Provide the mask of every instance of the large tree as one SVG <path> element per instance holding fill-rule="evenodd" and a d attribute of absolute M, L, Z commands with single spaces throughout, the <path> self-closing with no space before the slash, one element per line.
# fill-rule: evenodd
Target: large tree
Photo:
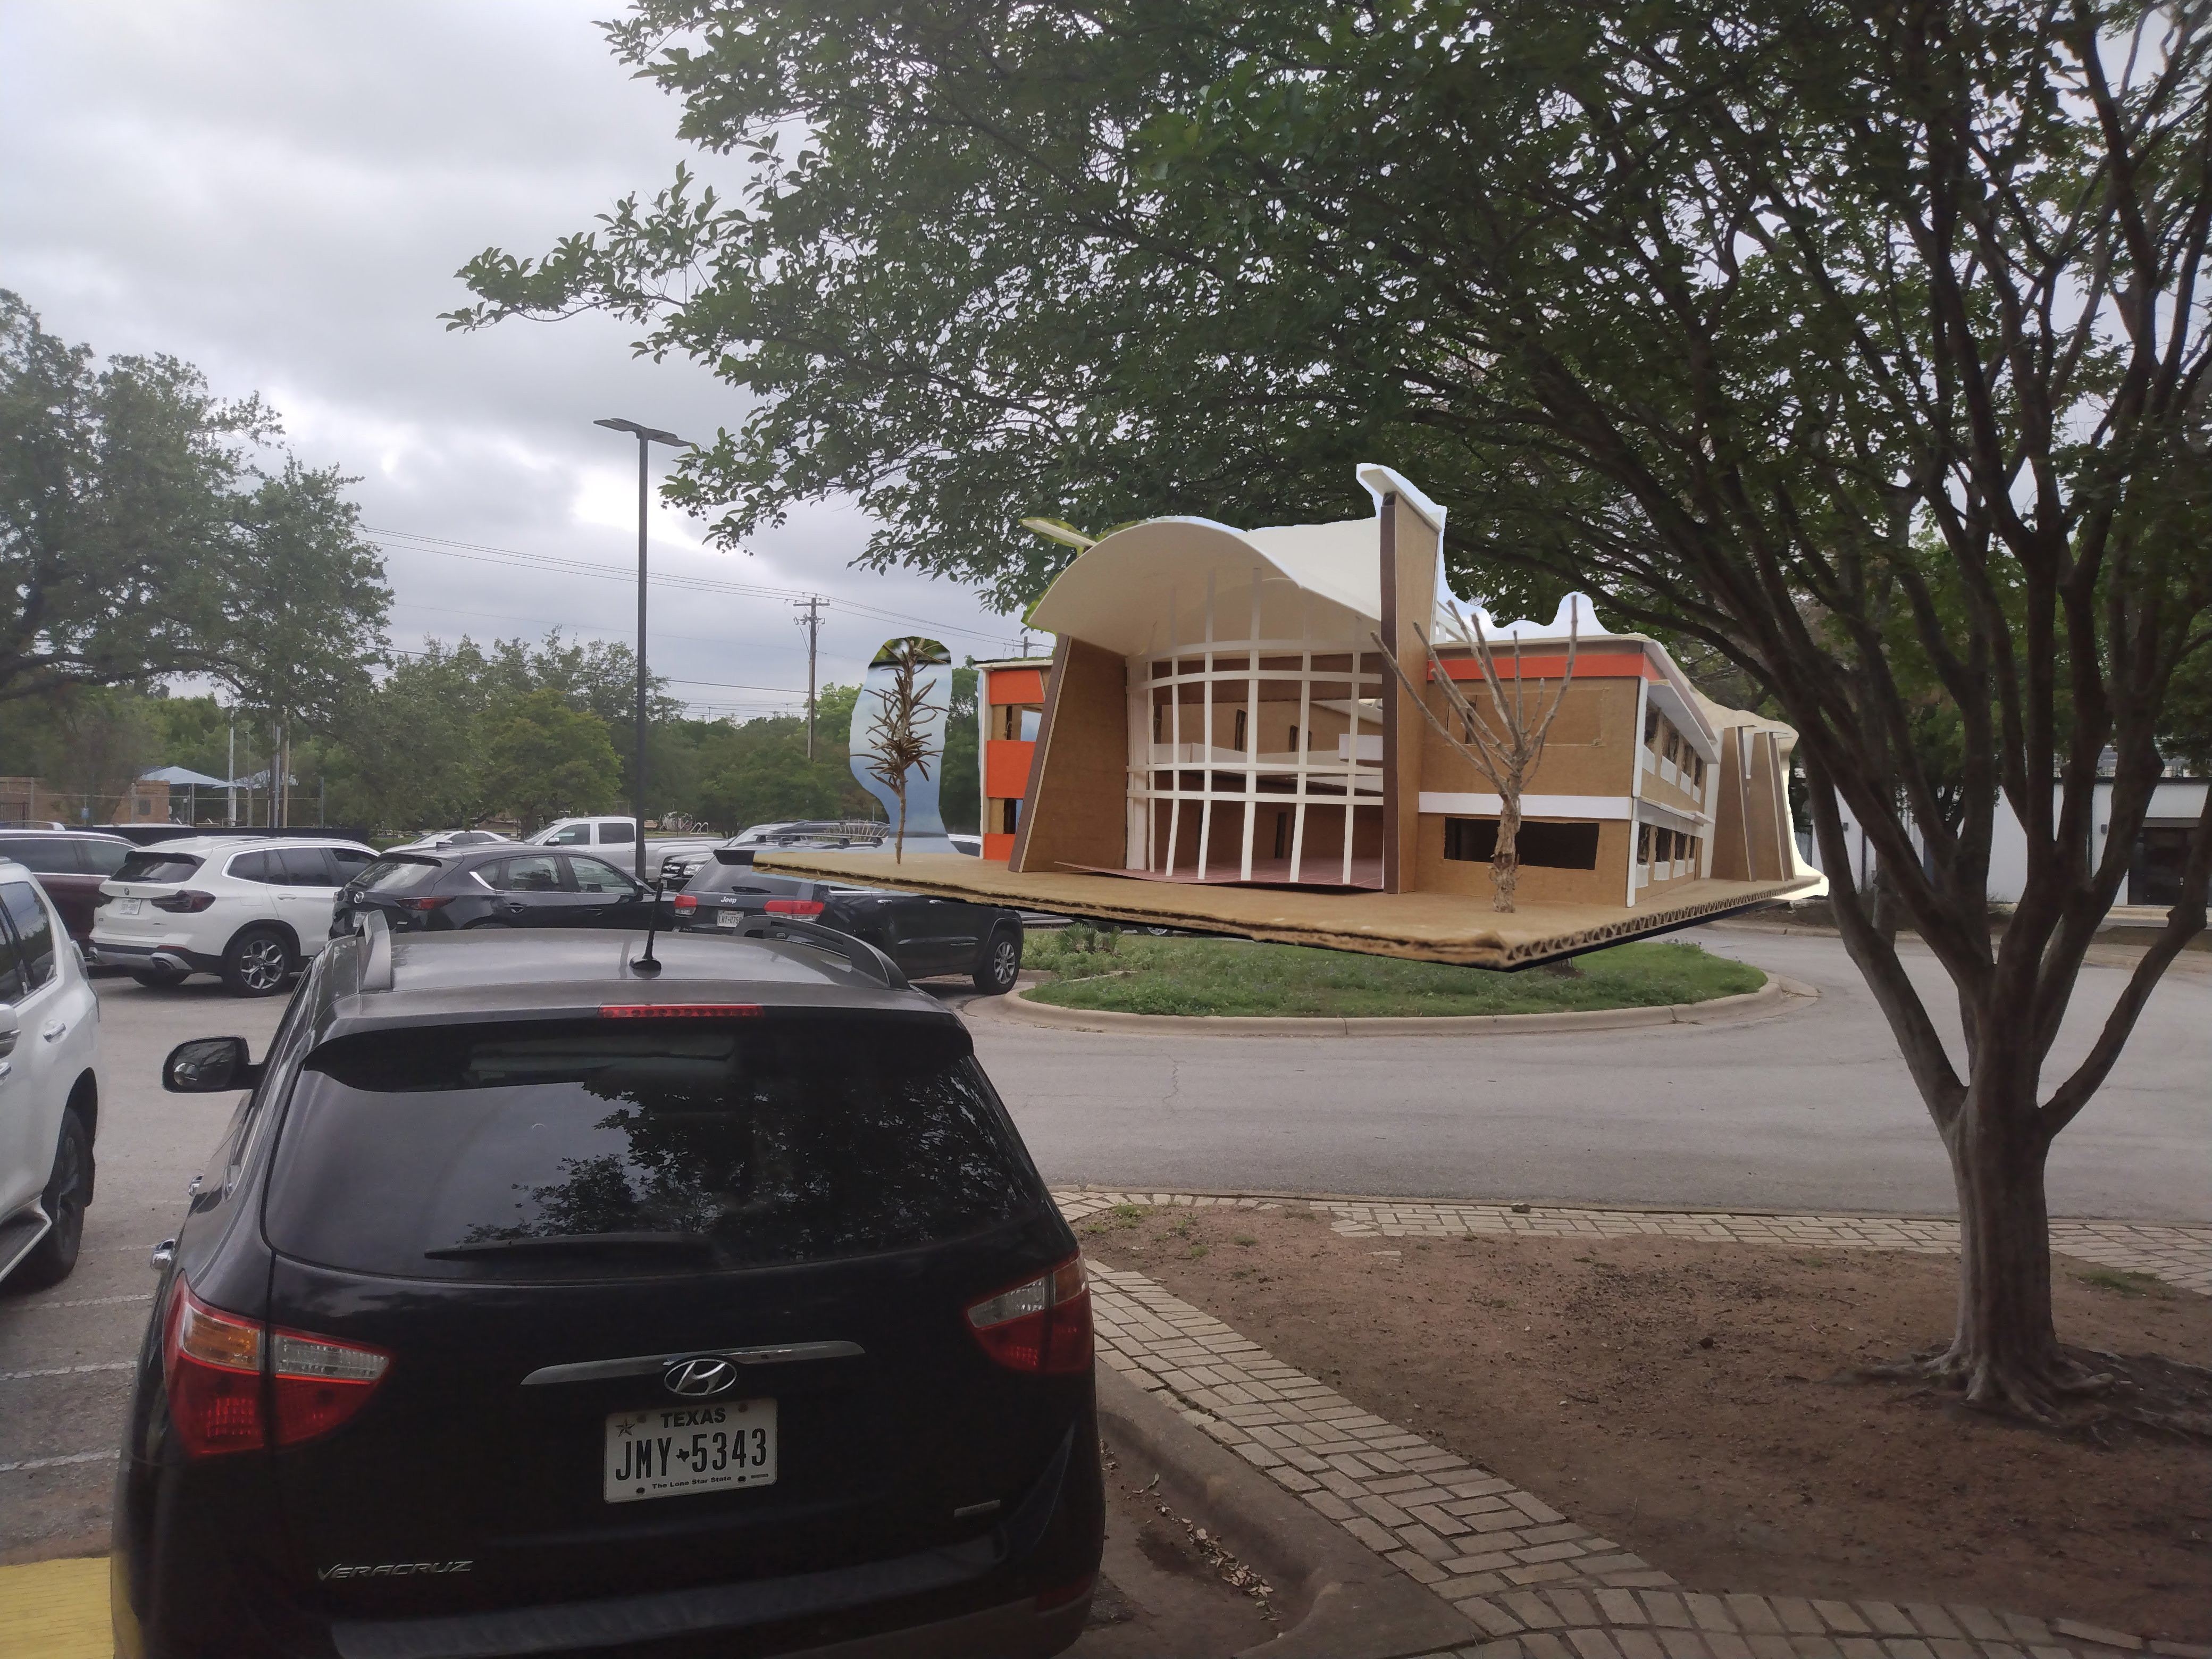
<path fill-rule="evenodd" d="M 333 732 L 346 707 L 383 659 L 391 591 L 384 586 L 382 556 L 358 533 L 358 509 L 343 494 L 350 480 L 333 468 L 311 471 L 289 457 L 282 470 L 236 501 L 222 598 L 224 641 L 211 674 L 232 690 L 254 723 L 268 732 L 278 777 L 293 775 L 295 728 Z M 289 823 L 289 784 L 278 787 L 273 823 Z"/>
<path fill-rule="evenodd" d="M 0 700 L 45 695 L 71 686 L 148 684 L 168 675 L 207 670 L 230 638 L 222 605 L 234 532 L 232 507 L 252 485 L 252 446 L 275 434 L 274 419 L 254 398 L 229 404 L 215 397 L 197 369 L 170 356 L 118 356 L 100 366 L 89 349 L 49 334 L 21 297 L 0 289 Z"/>
<path fill-rule="evenodd" d="M 641 1 L 611 34 L 621 57 L 683 100 L 683 130 L 742 179 L 719 196 L 688 173 L 535 261 L 489 251 L 464 272 L 477 299 L 455 325 L 602 305 L 639 322 L 643 351 L 692 354 L 757 399 L 746 425 L 687 461 L 678 490 L 739 538 L 800 496 L 851 490 L 884 524 L 870 552 L 1032 594 L 1056 557 L 1012 526 L 1041 508 L 1092 523 L 1183 510 L 1255 524 L 1357 513 L 1350 463 L 1392 460 L 1453 508 L 1448 557 L 1467 586 L 1508 605 L 1583 586 L 1609 610 L 1745 676 L 1794 726 L 1839 921 L 1951 1158 L 1963 1226 L 1956 1333 L 1925 1368 L 1980 1404 L 2042 1415 L 2094 1379 L 2059 1346 L 2051 1313 L 2044 1168 L 2049 1147 L 2106 1079 L 2159 976 L 2203 923 L 2212 806 L 2193 831 L 2185 892 L 2076 1065 L 2044 1074 L 2094 932 L 2117 894 L 2174 729 L 2174 684 L 2200 687 L 2212 641 L 2212 470 L 2203 264 L 2211 217 L 2206 9 L 2102 0 L 1665 0 L 1603 9 L 1539 0 L 1324 7 L 1274 0 Z M 1954 1052 L 1844 856 L 1844 814 L 1874 839 L 1887 896 L 1949 975 L 1964 1045 Z M 1994 917 L 1986 883 L 2001 800 L 2027 832 L 2029 880 L 2015 911 Z"/>

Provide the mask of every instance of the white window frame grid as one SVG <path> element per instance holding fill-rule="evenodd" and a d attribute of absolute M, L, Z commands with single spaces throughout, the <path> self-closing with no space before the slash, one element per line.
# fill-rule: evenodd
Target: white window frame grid
<path fill-rule="evenodd" d="M 1383 799 L 1382 762 L 1360 757 L 1363 696 L 1383 691 L 1384 667 L 1377 652 L 1365 652 L 1359 641 L 1313 637 L 1310 595 L 1279 575 L 1253 568 L 1249 623 L 1243 638 L 1219 638 L 1217 629 L 1217 573 L 1209 571 L 1205 586 L 1203 637 L 1186 643 L 1176 634 L 1180 620 L 1179 593 L 1171 591 L 1164 649 L 1151 649 L 1128 659 L 1130 763 L 1126 769 L 1132 832 L 1125 860 L 1136 853 L 1136 818 L 1141 815 L 1142 867 L 1146 872 L 1176 875 L 1176 850 L 1186 802 L 1200 814 L 1194 879 L 1209 878 L 1211 824 L 1216 802 L 1236 802 L 1243 808 L 1237 880 L 1251 881 L 1258 806 L 1288 807 L 1293 813 L 1288 881 L 1304 880 L 1304 843 L 1309 808 L 1343 814 L 1343 843 L 1336 878 L 1340 885 L 1352 885 L 1358 813 L 1371 810 L 1380 818 Z M 1260 681 L 1299 681 L 1297 743 L 1290 764 L 1261 763 Z M 1350 690 L 1346 758 L 1317 758 L 1312 751 L 1313 685 L 1316 681 L 1346 684 Z M 1229 680 L 1246 683 L 1247 744 L 1232 765 L 1217 759 L 1213 743 L 1214 684 Z M 1300 594 L 1300 635 L 1292 640 L 1261 635 L 1262 588 L 1271 581 L 1294 588 Z M 1182 688 L 1200 685 L 1202 757 L 1197 763 L 1184 759 Z M 1152 726 L 1155 692 L 1168 691 L 1168 761 L 1157 759 Z M 1291 793 L 1260 793 L 1259 780 L 1288 775 L 1294 781 Z M 1165 849 L 1161 848 L 1155 803 L 1169 802 Z M 1298 656 L 1299 667 L 1261 668 L 1261 658 Z M 1241 789 L 1214 787 L 1215 775 L 1242 773 Z M 1348 667 L 1316 670 L 1314 658 L 1345 656 Z M 1180 773 L 1195 766 L 1202 781 L 1197 789 L 1182 787 Z M 1336 783 L 1342 796 L 1310 794 L 1311 782 Z M 1243 669 L 1218 669 L 1219 656 L 1243 656 Z M 1185 671 L 1184 658 L 1195 657 L 1202 665 Z M 1371 672 L 1363 665 L 1373 654 L 1379 659 Z M 1380 717 L 1365 721 L 1380 736 Z M 1164 660 L 1167 672 L 1155 672 L 1154 664 Z"/>

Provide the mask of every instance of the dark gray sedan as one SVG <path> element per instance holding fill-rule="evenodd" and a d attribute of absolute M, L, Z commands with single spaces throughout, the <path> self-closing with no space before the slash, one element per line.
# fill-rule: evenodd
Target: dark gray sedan
<path fill-rule="evenodd" d="M 751 849 L 720 848 L 671 901 L 675 928 L 684 931 L 737 933 L 763 914 L 811 921 L 858 938 L 889 956 L 909 978 L 963 975 L 986 994 L 1005 994 L 1015 985 L 1022 961 L 1022 918 L 1015 910 L 930 896 L 894 892 L 768 873 L 751 867 Z"/>

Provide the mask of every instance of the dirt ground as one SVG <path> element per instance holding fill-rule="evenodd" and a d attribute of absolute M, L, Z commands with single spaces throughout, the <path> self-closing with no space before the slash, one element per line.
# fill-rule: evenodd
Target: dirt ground
<path fill-rule="evenodd" d="M 1296 1207 L 1258 1212 L 1164 1209 L 1140 1217 L 1097 1217 L 1079 1228 L 1085 1249 L 1109 1265 L 1139 1269 L 1353 1401 L 1511 1480 L 1696 1589 L 1831 1597 L 1969 1602 L 2195 1643 L 2212 1641 L 2212 1449 L 2124 1434 L 2106 1444 L 2011 1426 L 1902 1385 L 1828 1381 L 1845 1368 L 1900 1358 L 1949 1333 L 1956 1267 L 1951 1258 L 1879 1251 L 1819 1252 L 1668 1240 L 1347 1238 L 1316 1212 Z M 2061 1339 L 2074 1346 L 2212 1364 L 2212 1303 L 2138 1279 L 2060 1259 L 2055 1291 Z"/>

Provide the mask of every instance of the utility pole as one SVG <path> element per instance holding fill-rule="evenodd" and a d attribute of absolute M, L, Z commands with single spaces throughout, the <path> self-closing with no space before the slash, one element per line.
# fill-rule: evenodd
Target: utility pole
<path fill-rule="evenodd" d="M 236 759 L 234 713 L 228 720 L 227 801 L 226 824 L 234 827 L 237 822 Z"/>
<path fill-rule="evenodd" d="M 806 630 L 808 659 L 808 687 L 806 708 L 805 757 L 811 762 L 815 757 L 817 659 L 821 599 L 817 594 L 806 599 L 805 614 L 793 618 L 794 623 Z"/>
<path fill-rule="evenodd" d="M 593 422 L 602 427 L 635 434 L 638 441 L 638 500 L 637 678 L 635 693 L 635 758 L 632 790 L 633 815 L 635 832 L 634 870 L 641 884 L 646 878 L 645 827 L 647 792 L 647 519 L 649 502 L 649 447 L 655 441 L 678 447 L 696 447 L 674 434 L 621 418 L 602 418 Z"/>

